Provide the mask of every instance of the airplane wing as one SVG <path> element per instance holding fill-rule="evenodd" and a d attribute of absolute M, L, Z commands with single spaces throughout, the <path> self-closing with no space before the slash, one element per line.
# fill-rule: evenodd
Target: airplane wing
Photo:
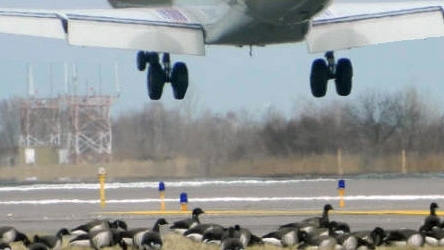
<path fill-rule="evenodd" d="M 0 33 L 36 36 L 59 39 L 66 39 L 69 44 L 73 45 L 141 50 L 186 54 L 203 55 L 205 51 L 204 42 L 204 35 L 202 26 L 183 10 L 171 7 L 160 7 L 145 9 L 132 9 L 78 10 L 63 11 L 47 10 L 26 10 L 0 9 Z"/>
<path fill-rule="evenodd" d="M 418 2 L 384 3 L 334 3 L 325 11 L 313 19 L 311 29 L 306 38 L 308 46 L 310 52 L 321 52 L 345 49 L 383 43 L 407 40 L 423 39 L 427 38 L 444 36 L 444 1 L 426 2 L 416 1 Z"/>

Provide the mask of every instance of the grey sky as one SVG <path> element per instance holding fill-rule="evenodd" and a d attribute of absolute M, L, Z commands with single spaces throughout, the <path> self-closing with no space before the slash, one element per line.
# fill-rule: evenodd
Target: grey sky
<path fill-rule="evenodd" d="M 312 101 L 321 104 L 334 100 L 343 101 L 350 101 L 371 90 L 392 91 L 414 86 L 422 93 L 429 96 L 431 100 L 444 107 L 444 79 L 443 75 L 444 61 L 444 38 L 422 40 L 386 44 L 336 52 L 337 57 L 348 57 L 352 59 L 355 71 L 353 92 L 350 97 L 345 98 L 336 96 L 333 82 L 330 86 L 326 98 L 318 99 L 311 97 L 308 80 L 311 62 L 323 54 L 308 54 L 305 43 L 278 45 L 254 49 L 254 56 L 250 58 L 248 48 L 216 47 L 207 47 L 207 57 L 173 55 L 173 60 L 186 61 L 190 72 L 190 92 L 187 98 L 195 96 L 201 108 L 221 111 L 246 109 L 255 112 L 261 112 L 264 107 L 274 106 L 288 113 L 301 101 Z M 88 84 L 97 90 L 101 86 L 104 92 L 109 93 L 113 91 L 114 83 L 112 70 L 114 62 L 118 63 L 121 88 L 121 96 L 114 107 L 119 113 L 127 110 L 140 108 L 144 103 L 150 102 L 146 94 L 146 74 L 138 71 L 135 66 L 135 52 L 109 49 L 69 47 L 64 41 L 1 34 L 0 39 L 1 54 L 0 59 L 1 89 L 0 98 L 26 95 L 26 68 L 28 63 L 33 66 L 36 85 L 40 96 L 49 95 L 51 78 L 53 83 L 53 93 L 63 91 L 63 62 L 77 63 L 79 83 L 78 93 L 85 93 Z M 107 8 L 106 0 L 2 0 L 2 7 L 33 8 Z M 161 101 L 167 105 L 177 105 L 181 103 L 173 99 L 170 87 L 167 84 Z M 50 67 L 53 73 L 50 78 Z"/>

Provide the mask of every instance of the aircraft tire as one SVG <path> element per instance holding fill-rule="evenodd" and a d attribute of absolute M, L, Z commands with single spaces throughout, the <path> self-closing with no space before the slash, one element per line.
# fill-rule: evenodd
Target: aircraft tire
<path fill-rule="evenodd" d="M 147 53 L 146 56 L 147 59 L 146 59 L 148 63 L 153 64 L 159 64 L 160 62 L 160 60 L 159 53 L 155 52 L 150 52 L 152 53 Z"/>
<path fill-rule="evenodd" d="M 147 61 L 146 53 L 143 51 L 139 51 L 137 54 L 136 61 L 138 70 L 140 71 L 144 71 L 146 69 Z"/>
<path fill-rule="evenodd" d="M 325 60 L 323 59 L 316 59 L 312 64 L 311 70 L 310 81 L 311 90 L 314 97 L 324 97 L 326 93 L 327 89 L 327 83 L 329 79 L 329 77 L 327 65 Z"/>
<path fill-rule="evenodd" d="M 336 90 L 339 96 L 347 96 L 351 93 L 352 85 L 353 69 L 352 64 L 350 60 L 345 58 L 341 58 L 343 59 L 339 59 L 336 68 L 336 78 L 335 76 Z"/>
<path fill-rule="evenodd" d="M 174 98 L 178 100 L 182 100 L 185 96 L 188 87 L 189 81 L 188 70 L 186 64 L 182 62 L 178 62 L 174 64 L 171 75 L 171 83 L 172 85 Z"/>
<path fill-rule="evenodd" d="M 148 94 L 151 100 L 158 100 L 161 98 L 165 81 L 165 74 L 160 64 L 158 63 L 153 63 L 155 64 L 150 64 L 148 72 L 147 81 Z"/>

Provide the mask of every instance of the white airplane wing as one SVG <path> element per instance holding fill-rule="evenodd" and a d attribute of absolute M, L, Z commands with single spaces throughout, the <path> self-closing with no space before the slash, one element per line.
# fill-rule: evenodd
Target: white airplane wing
<path fill-rule="evenodd" d="M 349 49 L 350 48 L 397 41 L 421 39 L 444 36 L 444 6 L 443 1 L 428 2 L 418 1 L 417 2 L 385 3 L 333 3 L 329 8 L 314 19 L 309 33 L 306 38 L 310 52 L 323 52 L 333 50 Z"/>
<path fill-rule="evenodd" d="M 61 39 L 66 39 L 68 43 L 72 45 L 115 48 L 167 52 L 179 54 L 188 54 L 201 55 L 205 54 L 203 27 L 183 10 L 171 7 L 160 7 L 147 9 L 127 9 L 117 10 L 113 9 L 101 10 L 56 11 L 52 10 L 26 10 L 0 9 L 0 33 L 7 33 Z"/>

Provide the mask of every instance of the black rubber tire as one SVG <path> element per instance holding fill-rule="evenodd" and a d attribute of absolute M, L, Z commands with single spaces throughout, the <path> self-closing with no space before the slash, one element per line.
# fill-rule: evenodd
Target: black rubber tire
<path fill-rule="evenodd" d="M 351 93 L 352 85 L 353 69 L 352 64 L 350 60 L 346 58 L 343 58 L 338 60 L 336 68 L 336 74 L 335 76 L 336 90 L 339 96 L 347 96 Z"/>
<path fill-rule="evenodd" d="M 170 54 L 168 53 L 164 53 L 162 56 L 162 63 L 164 64 L 169 63 L 167 64 L 171 63 Z"/>
<path fill-rule="evenodd" d="M 324 97 L 326 93 L 327 89 L 327 83 L 329 79 L 329 77 L 327 65 L 326 61 L 323 59 L 316 59 L 312 64 L 311 70 L 310 81 L 311 90 L 314 97 Z"/>
<path fill-rule="evenodd" d="M 150 52 L 152 53 L 147 53 L 147 61 L 151 64 L 159 64 L 160 62 L 160 60 L 159 53 L 155 52 Z"/>
<path fill-rule="evenodd" d="M 161 98 L 165 82 L 165 74 L 160 64 L 158 63 L 154 63 L 156 64 L 150 64 L 148 71 L 147 80 L 147 84 L 148 94 L 151 100 L 158 100 Z"/>
<path fill-rule="evenodd" d="M 137 67 L 139 71 L 144 71 L 146 69 L 147 61 L 146 53 L 143 51 L 139 51 L 137 54 L 136 61 Z"/>
<path fill-rule="evenodd" d="M 189 83 L 188 69 L 187 68 L 186 64 L 182 62 L 178 62 L 174 64 L 171 75 L 171 83 L 172 85 L 174 98 L 178 100 L 182 100 L 185 96 Z"/>

